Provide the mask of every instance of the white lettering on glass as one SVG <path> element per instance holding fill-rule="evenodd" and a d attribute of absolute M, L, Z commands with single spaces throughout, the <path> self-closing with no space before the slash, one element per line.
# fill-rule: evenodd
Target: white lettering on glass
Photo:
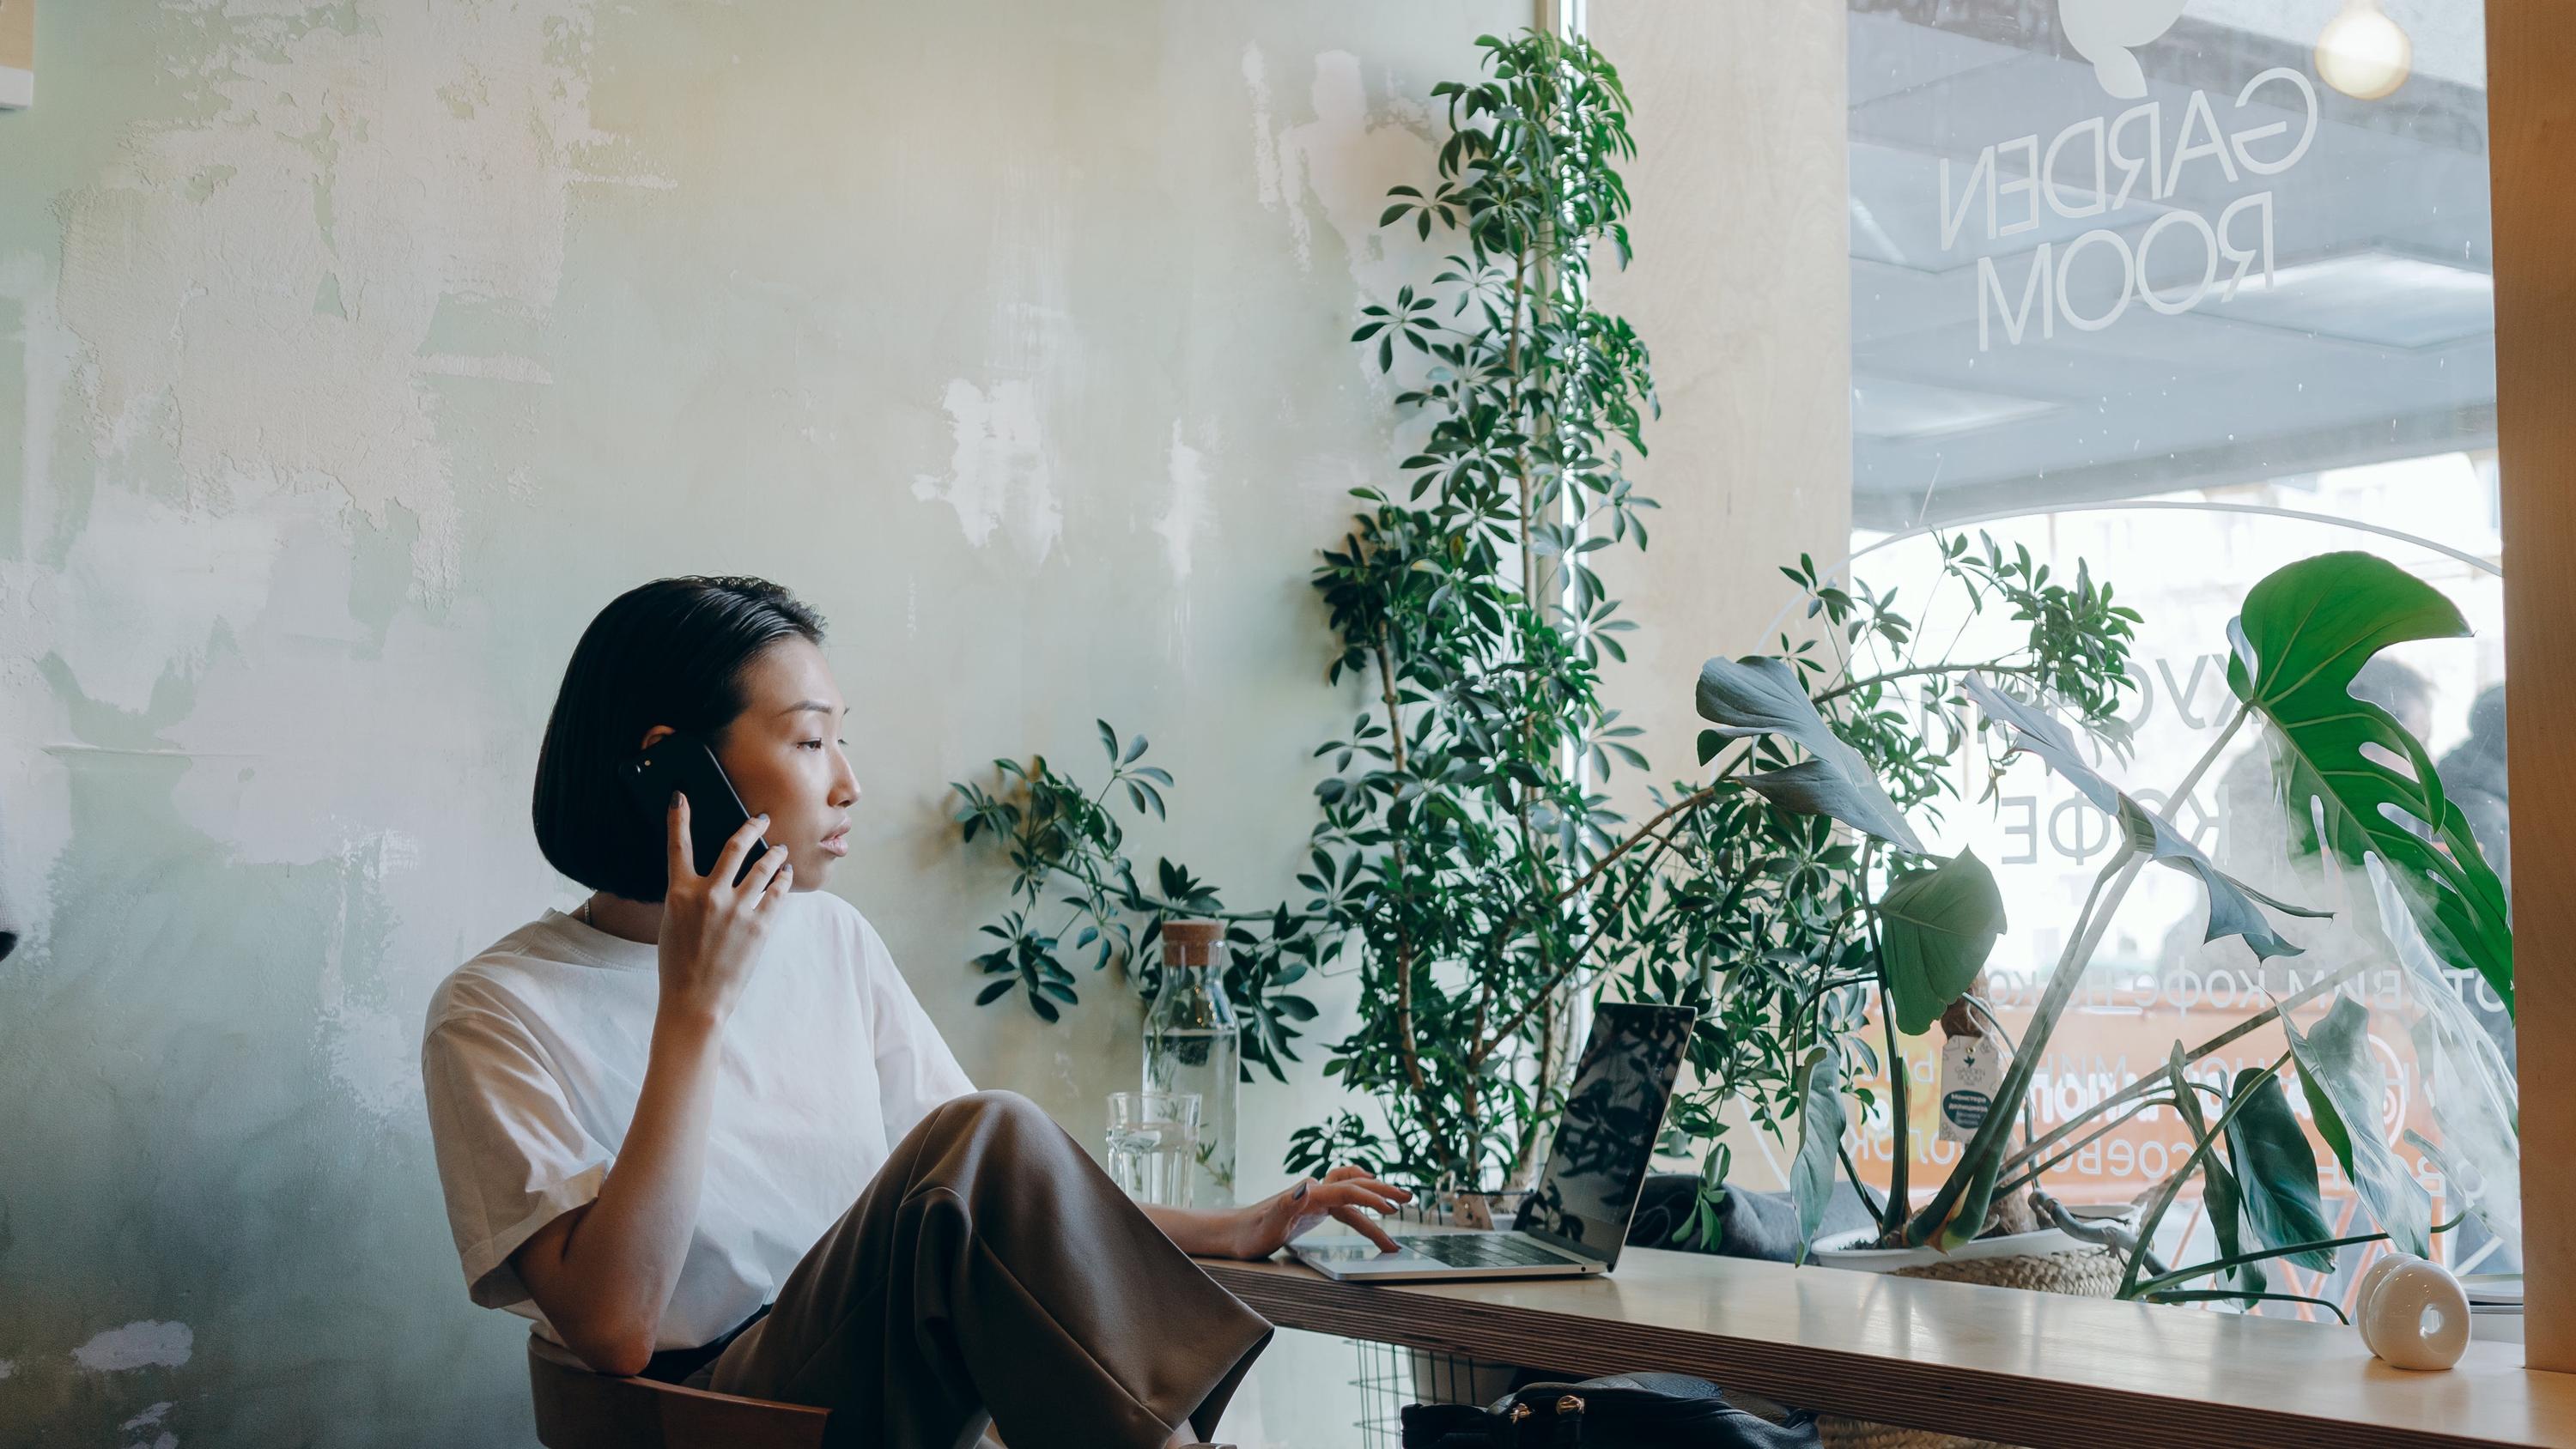
<path fill-rule="evenodd" d="M 2099 331 L 2119 321 L 2135 298 L 2164 316 L 2192 311 L 2215 293 L 2227 301 L 2258 267 L 2267 284 L 2276 272 L 2274 191 L 2233 196 L 2220 206 L 2214 192 L 2285 172 L 2309 153 L 2321 117 L 2314 85 L 2296 69 L 2278 66 L 2255 75 L 2232 97 L 2233 130 L 2222 125 L 2209 93 L 2193 89 L 2167 134 L 2168 107 L 2150 99 L 2110 117 L 2090 116 L 2058 130 L 2043 146 L 2036 133 L 1984 146 L 1960 179 L 1949 157 L 1940 158 L 1938 176 L 1942 249 L 1953 250 L 1983 222 L 1974 280 L 1980 352 L 1993 350 L 1998 321 L 2005 346 L 2054 338 L 2060 318 L 2079 332 Z M 1996 244 L 2037 229 L 2048 214 L 2066 220 L 2110 218 L 2069 241 L 2044 241 L 2019 257 L 1997 254 Z M 2299 120 L 2291 120 L 2255 120 L 2255 111 L 2276 114 L 2294 104 Z M 2188 178 L 2194 182 L 2194 205 L 2174 205 Z M 2152 207 L 2153 217 L 2121 214 Z"/>

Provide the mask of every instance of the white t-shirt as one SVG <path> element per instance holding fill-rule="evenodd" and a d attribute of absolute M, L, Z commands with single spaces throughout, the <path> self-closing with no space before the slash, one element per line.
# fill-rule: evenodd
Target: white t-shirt
<path fill-rule="evenodd" d="M 773 1298 L 798 1261 L 850 1207 L 904 1135 L 936 1106 L 975 1089 L 904 982 L 879 935 L 850 903 L 817 890 L 783 898 L 755 973 L 724 1029 L 696 1228 L 657 1334 L 656 1349 L 694 1347 L 716 1338 Z M 555 1216 L 595 1199 L 630 1125 L 644 1076 L 659 993 L 658 948 L 617 938 L 552 909 L 451 973 L 430 999 L 421 1054 L 428 1112 L 451 1229 L 473 1302 L 522 1314 L 555 1338 L 508 1256 Z"/>

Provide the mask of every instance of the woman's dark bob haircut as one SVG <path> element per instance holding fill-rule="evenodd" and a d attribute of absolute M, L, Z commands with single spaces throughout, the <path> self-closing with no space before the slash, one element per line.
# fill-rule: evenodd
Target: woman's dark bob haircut
<path fill-rule="evenodd" d="M 741 680 L 747 665 L 765 648 L 792 635 L 820 645 L 826 628 L 821 617 L 781 586 L 753 577 L 683 577 L 658 580 L 633 589 L 608 604 L 585 630 L 573 652 L 541 746 L 533 797 L 533 822 L 540 849 L 556 870 L 589 888 L 640 902 L 660 902 L 667 891 L 666 827 L 632 800 L 618 773 L 656 724 L 696 734 L 715 748 L 746 705 Z"/>

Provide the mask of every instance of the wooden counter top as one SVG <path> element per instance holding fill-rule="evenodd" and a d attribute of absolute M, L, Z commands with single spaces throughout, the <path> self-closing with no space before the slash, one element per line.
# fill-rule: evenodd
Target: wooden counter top
<path fill-rule="evenodd" d="M 2371 1358 L 2357 1334 L 2343 1327 L 1665 1251 L 1629 1249 L 1611 1278 L 1360 1285 L 1336 1282 L 1293 1262 L 1200 1261 L 1217 1280 L 1277 1325 L 1591 1375 L 1641 1368 L 1683 1372 L 1791 1405 L 2034 1446 L 2148 1443 L 2179 1446 L 2576 1445 L 2576 1377 L 2523 1370 L 2520 1344 L 2475 1343 L 2458 1369 L 2430 1374 L 2402 1372 Z"/>

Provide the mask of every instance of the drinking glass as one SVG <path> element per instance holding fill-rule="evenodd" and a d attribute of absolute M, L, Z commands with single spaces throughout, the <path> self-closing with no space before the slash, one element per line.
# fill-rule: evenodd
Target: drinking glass
<path fill-rule="evenodd" d="M 1201 1099 L 1199 1094 L 1151 1091 L 1109 1093 L 1108 1099 L 1107 1162 L 1113 1180 L 1140 1203 L 1186 1207 L 1190 1202 L 1196 1165 Z"/>

